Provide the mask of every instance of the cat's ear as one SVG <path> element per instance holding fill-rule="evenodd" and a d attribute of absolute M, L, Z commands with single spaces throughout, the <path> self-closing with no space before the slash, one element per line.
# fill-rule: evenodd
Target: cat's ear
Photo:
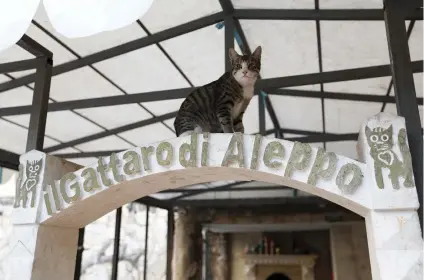
<path fill-rule="evenodd" d="M 236 60 L 239 56 L 235 50 L 233 49 L 235 48 L 230 48 L 229 51 L 229 56 L 232 63 Z"/>
<path fill-rule="evenodd" d="M 252 54 L 252 58 L 253 57 L 256 59 L 260 60 L 261 58 L 262 49 L 261 46 L 258 46 Z"/>
<path fill-rule="evenodd" d="M 365 128 L 365 133 L 368 138 L 371 134 L 372 133 L 370 128 L 367 126 Z"/>

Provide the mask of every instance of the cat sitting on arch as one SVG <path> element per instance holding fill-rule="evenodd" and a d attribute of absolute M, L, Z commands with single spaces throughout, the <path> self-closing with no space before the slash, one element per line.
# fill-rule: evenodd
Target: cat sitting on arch
<path fill-rule="evenodd" d="M 384 189 L 384 183 L 382 173 L 383 168 L 387 168 L 389 171 L 389 177 L 394 189 L 400 189 L 399 177 L 403 177 L 404 181 L 403 185 L 408 188 L 414 187 L 415 185 L 413 177 L 412 163 L 408 145 L 406 142 L 406 131 L 404 128 L 400 129 L 398 136 L 398 143 L 401 154 L 403 158 L 403 163 L 398 157 L 393 149 L 394 144 L 393 141 L 393 127 L 391 124 L 388 128 L 378 127 L 371 129 L 367 126 L 365 128 L 365 133 L 369 147 L 370 145 L 370 154 L 374 161 L 375 178 L 378 186 L 380 189 Z"/>
<path fill-rule="evenodd" d="M 251 55 L 239 55 L 232 47 L 229 51 L 229 55 L 232 67 L 231 71 L 225 73 L 218 79 L 210 83 L 198 88 L 189 94 L 182 104 L 176 117 L 174 124 L 177 137 L 189 135 L 194 132 L 227 133 L 232 133 L 237 132 L 244 133 L 243 116 L 254 94 L 254 86 L 258 78 L 261 67 L 261 46 L 258 46 Z"/>

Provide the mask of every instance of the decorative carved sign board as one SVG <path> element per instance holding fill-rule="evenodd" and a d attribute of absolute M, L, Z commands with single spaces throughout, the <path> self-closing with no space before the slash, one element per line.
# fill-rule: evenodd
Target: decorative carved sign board
<path fill-rule="evenodd" d="M 338 196 L 346 198 L 360 204 L 364 202 L 364 191 L 358 191 L 363 183 L 365 164 L 320 149 L 316 149 L 307 144 L 263 137 L 259 135 L 227 134 L 212 134 L 204 133 L 165 141 L 148 146 L 137 148 L 114 154 L 109 157 L 100 157 L 96 165 L 63 175 L 60 179 L 49 183 L 38 179 L 38 165 L 33 166 L 33 161 L 43 166 L 46 156 L 42 153 L 36 151 L 26 154 L 33 160 L 28 162 L 24 161 L 20 168 L 27 171 L 22 173 L 18 180 L 16 207 L 28 207 L 28 203 L 26 198 L 28 177 L 31 181 L 31 188 L 38 184 L 37 188 L 42 188 L 40 200 L 42 206 L 40 218 L 40 222 L 80 201 L 121 183 L 163 172 L 200 167 L 204 168 L 213 167 L 228 167 L 235 170 L 230 173 L 240 177 L 236 169 L 243 169 L 243 174 L 247 171 L 259 171 L 274 174 L 276 183 L 287 183 L 289 179 L 295 181 L 299 189 L 310 191 L 308 185 L 316 187 L 314 192 L 318 194 L 324 190 Z M 174 187 L 178 185 L 178 178 L 174 178 Z M 158 192 L 164 188 L 160 188 L 150 192 Z M 29 207 L 36 207 L 33 202 Z"/>
<path fill-rule="evenodd" d="M 12 223 L 24 227 L 15 227 L 16 233 L 12 248 L 31 248 L 27 257 L 28 265 L 22 265 L 23 251 L 16 249 L 13 253 L 21 258 L 9 258 L 12 264 L 7 266 L 20 276 L 25 268 L 25 276 L 33 273 L 32 265 L 36 260 L 39 276 L 35 280 L 58 279 L 63 275 L 52 271 L 58 267 L 52 265 L 56 259 L 61 259 L 61 267 L 65 264 L 70 274 L 67 279 L 73 279 L 74 257 L 61 257 L 65 251 L 74 256 L 76 252 L 69 249 L 61 240 L 52 238 L 63 236 L 76 242 L 78 233 L 76 229 L 87 225 L 110 211 L 138 198 L 172 188 L 219 180 L 261 181 L 289 186 L 327 199 L 363 216 L 366 220 L 373 280 L 423 279 L 422 273 L 423 243 L 417 211 L 419 204 L 413 176 L 404 118 L 381 112 L 364 122 L 359 133 L 358 151 L 360 162 L 304 144 L 252 135 L 232 134 L 197 134 L 172 139 L 99 158 L 97 164 L 83 168 L 73 163 L 34 150 L 21 156 Z M 43 245 L 38 246 L 38 241 L 56 249 L 48 251 Z M 35 235 L 40 223 L 43 229 Z M 44 257 L 47 251 L 51 254 L 49 259 Z M 55 230 L 63 232 L 58 235 Z"/>

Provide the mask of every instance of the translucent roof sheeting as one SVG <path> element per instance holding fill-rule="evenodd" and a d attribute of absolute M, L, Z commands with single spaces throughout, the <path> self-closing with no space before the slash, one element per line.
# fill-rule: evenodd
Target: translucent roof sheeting
<path fill-rule="evenodd" d="M 200 86 L 216 79 L 225 72 L 225 28 L 220 28 L 214 23 L 199 29 L 193 28 L 188 33 L 177 32 L 168 39 L 54 76 L 51 83 L 50 103 L 87 99 L 128 95 Z M 384 20 L 279 20 L 239 19 L 240 26 L 251 49 L 263 46 L 261 78 L 272 78 L 316 73 L 320 73 L 320 62 L 324 72 L 390 64 Z M 284 138 L 289 139 L 320 134 L 356 134 L 363 120 L 383 110 L 396 113 L 395 103 L 350 100 L 348 94 L 381 96 L 394 95 L 390 76 L 383 77 L 281 88 L 281 94 L 267 91 Z M 55 31 L 41 5 L 26 34 L 52 52 L 55 66 L 81 59 L 87 56 L 162 32 L 183 24 L 222 12 L 221 2 L 230 2 L 226 0 L 181 0 L 177 1 L 155 0 L 151 8 L 143 18 L 130 25 L 111 32 L 105 32 L 85 38 L 69 39 Z M 46 127 L 45 148 L 50 148 L 70 141 L 102 132 L 121 128 L 126 125 L 177 111 L 183 99 L 176 98 L 167 100 L 49 112 Z M 86 166 L 97 161 L 91 152 L 123 150 L 174 137 L 173 115 L 165 120 L 123 131 L 76 145 L 53 150 L 53 154 L 86 153 L 79 156 L 73 156 L 68 159 Z M 18 154 L 25 153 L 29 114 L 25 114 L 0 117 L 0 130 L 4 133 L 0 139 L 0 148 Z M 289 9 L 303 11 L 317 8 L 314 0 L 262 0 L 231 0 L 235 9 Z M 0 92 L 0 108 L 31 105 L 34 83 Z M 319 8 L 328 10 L 369 9 L 383 9 L 382 0 L 357 0 L 351 1 L 319 0 Z M 409 39 L 411 61 L 423 60 L 423 29 L 422 20 L 415 20 Z M 356 159 L 355 138 L 344 141 L 311 142 L 311 144 Z M 259 99 L 257 95 L 252 99 L 244 118 L 246 133 L 256 133 L 260 131 L 258 114 L 259 110 Z M 10 62 L 32 58 L 31 54 L 16 45 L 0 53 L 0 63 Z M 235 193 L 221 191 L 191 196 L 190 199 L 233 198 Z M 31 74 L 34 70 L 0 74 L 0 84 Z M 414 79 L 417 97 L 423 98 L 423 73 L 414 73 Z M 292 196 L 292 190 L 278 189 L 259 192 L 266 196 Z M 274 125 L 270 114 L 265 111 L 266 133 L 273 134 Z M 238 197 L 258 197 L 258 191 L 237 191 Z M 183 193 L 163 193 L 154 196 L 161 199 L 176 197 Z M 321 91 L 347 98 L 321 98 Z M 215 188 L 213 184 L 194 186 L 200 188 Z M 408 20 L 405 24 L 407 29 L 412 23 Z M 423 108 L 420 104 L 419 109 L 422 118 Z M 236 50 L 241 51 L 235 42 Z"/>

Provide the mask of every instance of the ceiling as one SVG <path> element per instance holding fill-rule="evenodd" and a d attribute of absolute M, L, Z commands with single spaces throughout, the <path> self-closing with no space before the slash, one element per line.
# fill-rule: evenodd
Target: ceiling
<path fill-rule="evenodd" d="M 225 30 L 214 24 L 204 28 L 86 66 L 52 77 L 50 99 L 52 103 L 101 97 L 125 95 L 200 86 L 218 78 L 225 70 Z M 263 48 L 261 77 L 268 78 L 315 73 L 390 64 L 384 21 L 286 20 L 240 20 L 240 24 L 249 45 L 252 49 L 259 45 Z M 136 122 L 177 111 L 183 98 L 151 102 L 51 112 L 47 116 L 45 148 L 50 148 L 53 154 L 86 153 L 101 151 L 122 150 L 174 137 L 173 118 L 64 148 L 56 149 L 55 146 L 98 133 L 108 131 Z M 151 8 L 143 18 L 127 27 L 85 38 L 69 39 L 57 33 L 51 25 L 41 5 L 26 34 L 53 52 L 54 66 L 80 59 L 87 56 L 222 11 L 220 0 L 172 0 L 155 0 Z M 344 134 L 357 133 L 361 124 L 369 117 L 381 111 L 397 113 L 395 103 L 355 101 L 326 98 L 285 96 L 267 93 L 285 139 L 325 133 Z M 382 0 L 285 0 L 231 0 L 235 9 L 316 9 L 318 1 L 320 9 L 383 9 Z M 307 85 L 290 88 L 311 92 L 326 92 L 384 96 L 389 92 L 393 96 L 393 89 L 389 90 L 391 76 L 367 79 L 327 83 Z M 0 148 L 18 154 L 25 152 L 29 114 L 0 117 L 0 127 L 3 135 L 0 139 Z M 27 105 L 32 103 L 33 83 L 0 93 L 0 108 Z M 422 19 L 414 22 L 409 41 L 410 52 L 412 61 L 423 60 L 423 30 Z M 311 144 L 356 159 L 356 141 L 332 141 L 311 143 Z M 254 96 L 244 118 L 246 133 L 260 132 L 258 96 Z M 28 59 L 33 56 L 16 45 L 0 53 L 0 63 Z M 32 70 L 0 75 L 0 84 L 33 73 Z M 414 78 L 417 96 L 423 98 L 422 73 L 415 73 Z M 73 156 L 68 159 L 85 166 L 94 163 L 97 158 Z M 232 197 L 232 192 L 218 192 L 201 195 L 207 198 Z M 267 110 L 265 116 L 265 129 L 271 130 L 275 127 Z M 288 190 L 269 191 L 265 196 L 286 195 Z M 257 191 L 244 191 L 237 194 L 246 197 L 254 197 L 258 195 Z M 178 196 L 182 193 L 167 193 L 157 198 L 167 198 Z M 247 186 L 266 186 L 262 182 Z M 203 185 L 195 187 L 203 188 L 212 187 Z M 419 109 L 422 117 L 423 109 L 420 105 Z M 405 21 L 406 28 L 412 23 Z M 198 195 L 191 198 L 202 198 Z"/>

